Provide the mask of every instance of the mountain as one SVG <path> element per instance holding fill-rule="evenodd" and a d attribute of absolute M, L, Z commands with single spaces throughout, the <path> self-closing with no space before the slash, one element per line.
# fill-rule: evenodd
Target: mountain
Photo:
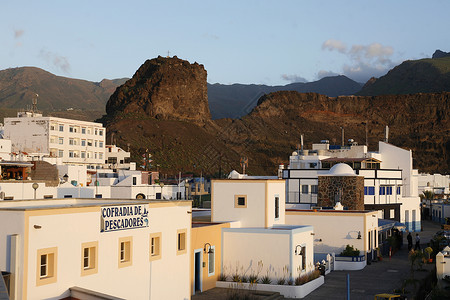
<path fill-rule="evenodd" d="M 115 94 L 126 93 L 131 97 L 122 97 L 119 106 L 110 106 L 104 119 L 109 135 L 114 134 L 119 146 L 130 146 L 133 158 L 140 161 L 147 148 L 152 155 L 154 166 L 164 173 L 176 174 L 180 171 L 215 175 L 227 173 L 234 169 L 240 170 L 239 160 L 243 155 L 249 158 L 248 174 L 275 174 L 279 164 L 288 162 L 289 157 L 299 141 L 300 135 L 304 134 L 307 147 L 313 143 L 327 138 L 332 144 L 340 141 L 340 127 L 344 125 L 346 136 L 362 143 L 365 139 L 367 122 L 369 150 L 377 149 L 379 140 L 383 139 L 385 126 L 390 125 L 389 141 L 395 145 L 413 150 L 414 166 L 423 172 L 436 172 L 447 173 L 450 168 L 450 93 L 377 96 L 348 96 L 330 97 L 314 93 L 301 93 L 293 91 L 278 91 L 261 96 L 251 112 L 239 119 L 208 119 L 208 113 L 204 108 L 204 99 L 182 94 L 183 88 L 187 91 L 200 91 L 207 81 L 195 75 L 203 73 L 202 68 L 176 58 L 157 58 L 153 63 L 161 64 L 159 72 L 145 72 L 149 67 L 149 62 L 144 63 L 131 80 L 137 84 L 125 84 L 116 90 Z M 151 104 L 167 107 L 162 114 L 155 114 L 155 109 Z M 177 98 L 186 110 L 185 115 L 173 102 Z M 192 86 L 187 90 L 184 85 L 187 79 L 192 79 Z M 198 115 L 190 116 L 190 111 L 199 107 Z"/>
<path fill-rule="evenodd" d="M 450 56 L 444 56 L 440 58 L 413 60 L 406 61 L 389 71 L 386 75 L 376 79 L 371 79 L 356 95 L 363 95 L 370 96 L 396 94 L 431 93 L 450 91 Z"/>
<path fill-rule="evenodd" d="M 146 61 L 136 72 L 132 78 L 115 91 L 108 101 L 106 107 L 107 116 L 110 118 L 121 117 L 131 114 L 136 114 L 145 115 L 159 119 L 170 119 L 195 121 L 202 122 L 211 118 L 208 104 L 207 85 L 206 83 L 207 73 L 203 66 L 197 63 L 191 64 L 184 60 L 178 59 L 176 56 L 172 58 L 166 58 L 159 56 L 158 58 Z"/>
<path fill-rule="evenodd" d="M 439 50 L 436 50 L 432 56 L 432 58 L 439 58 L 448 57 L 450 56 L 450 52 L 444 52 L 438 49 Z"/>
<path fill-rule="evenodd" d="M 239 118 L 249 113 L 256 105 L 257 101 L 262 95 L 278 91 L 314 92 L 326 95 L 332 97 L 344 95 L 350 95 L 354 94 L 360 90 L 363 85 L 352 80 L 345 76 L 339 76 L 325 77 L 317 81 L 304 83 L 293 83 L 282 86 L 278 86 L 233 84 L 234 85 L 212 84 L 208 84 L 208 97 L 211 114 L 213 119 L 228 118 Z"/>
<path fill-rule="evenodd" d="M 38 109 L 48 113 L 52 113 L 58 115 L 76 115 L 86 111 L 94 118 L 100 116 L 104 113 L 107 100 L 114 91 L 116 87 L 122 84 L 127 80 L 127 78 L 111 80 L 105 79 L 100 82 L 94 82 L 57 76 L 41 69 L 33 67 L 21 67 L 19 68 L 12 68 L 0 71 L 0 107 L 3 109 L 25 109 L 31 105 L 31 101 L 35 94 L 39 94 L 38 103 Z M 66 110 L 72 108 L 72 113 Z"/>

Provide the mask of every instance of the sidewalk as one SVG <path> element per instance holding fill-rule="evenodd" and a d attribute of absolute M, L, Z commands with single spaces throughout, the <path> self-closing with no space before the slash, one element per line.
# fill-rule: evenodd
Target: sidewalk
<path fill-rule="evenodd" d="M 390 259 L 387 257 L 380 262 L 375 262 L 359 271 L 334 271 L 325 277 L 325 284 L 304 298 L 305 300 L 326 299 L 346 299 L 347 293 L 347 285 L 346 287 L 347 274 L 350 275 L 350 299 L 374 299 L 374 295 L 380 293 L 387 293 L 391 292 L 395 289 L 400 289 L 404 280 L 409 278 L 410 274 L 410 263 L 408 259 L 408 254 L 405 234 L 403 247 Z M 423 230 L 420 234 L 423 250 L 432 237 L 440 228 L 440 224 L 438 224 L 427 220 L 422 222 Z M 420 278 L 426 276 L 427 272 L 423 272 L 415 271 L 415 277 Z M 428 265 L 424 268 L 431 269 L 435 265 Z"/>

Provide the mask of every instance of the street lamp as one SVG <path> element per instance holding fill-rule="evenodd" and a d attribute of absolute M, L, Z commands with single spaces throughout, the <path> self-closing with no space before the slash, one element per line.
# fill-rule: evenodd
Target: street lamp
<path fill-rule="evenodd" d="M 35 182 L 35 183 L 32 184 L 32 188 L 34 189 L 34 199 L 36 199 L 36 190 L 38 189 L 39 185 L 39 184 Z"/>
<path fill-rule="evenodd" d="M 163 197 L 163 190 L 164 184 L 165 183 L 161 182 L 159 184 L 161 188 L 161 199 L 165 199 Z"/>

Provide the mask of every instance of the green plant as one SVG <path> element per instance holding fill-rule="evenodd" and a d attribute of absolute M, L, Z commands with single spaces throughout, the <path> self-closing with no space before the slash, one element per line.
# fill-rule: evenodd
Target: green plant
<path fill-rule="evenodd" d="M 244 275 L 243 275 L 240 277 L 241 281 L 241 282 L 245 283 L 249 282 L 249 277 L 248 277 Z"/>
<path fill-rule="evenodd" d="M 269 276 L 267 275 L 266 275 L 262 277 L 260 281 L 262 284 L 271 284 L 271 280 Z"/>
<path fill-rule="evenodd" d="M 349 244 L 347 244 L 345 249 L 342 251 L 340 255 L 343 256 L 351 257 L 355 256 L 359 256 L 360 254 L 360 250 L 359 250 L 352 245 L 351 247 Z"/>
<path fill-rule="evenodd" d="M 319 270 L 315 270 L 313 271 L 308 273 L 297 277 L 295 280 L 295 285 L 302 285 L 319 277 L 320 277 L 320 272 Z"/>
<path fill-rule="evenodd" d="M 282 275 L 279 279 L 278 277 L 277 284 L 280 285 L 284 285 L 286 282 L 286 278 L 289 273 L 289 266 L 287 265 L 285 265 L 282 270 Z"/>
<path fill-rule="evenodd" d="M 220 273 L 218 277 L 218 280 L 221 281 L 227 281 L 228 277 L 228 276 L 223 273 Z"/>

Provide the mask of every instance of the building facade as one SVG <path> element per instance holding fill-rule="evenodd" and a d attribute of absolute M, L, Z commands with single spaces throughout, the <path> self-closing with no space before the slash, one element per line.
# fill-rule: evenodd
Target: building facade
<path fill-rule="evenodd" d="M 60 158 L 63 164 L 68 164 L 85 165 L 92 169 L 97 168 L 104 164 L 105 160 L 105 144 L 106 130 L 102 124 L 98 123 L 51 117 L 44 117 L 40 114 L 24 113 L 18 113 L 17 117 L 4 119 L 4 138 L 11 140 L 11 148 L 12 152 L 26 152 L 33 158 L 38 159 L 43 157 L 56 158 Z"/>

